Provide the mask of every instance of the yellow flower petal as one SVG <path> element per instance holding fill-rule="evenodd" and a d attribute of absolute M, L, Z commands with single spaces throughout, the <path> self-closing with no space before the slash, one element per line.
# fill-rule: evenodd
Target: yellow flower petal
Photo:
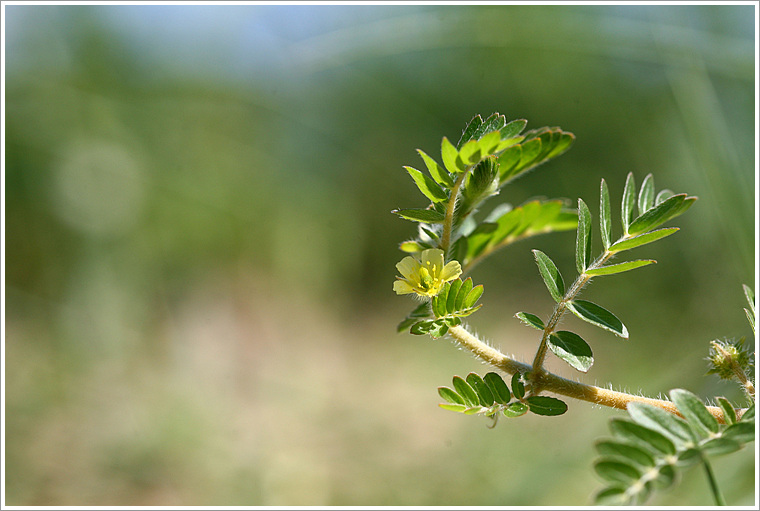
<path fill-rule="evenodd" d="M 427 249 L 422 252 L 421 257 L 421 265 L 429 270 L 435 279 L 444 266 L 444 254 L 442 250 L 438 249 Z"/>
<path fill-rule="evenodd" d="M 409 285 L 409 283 L 404 280 L 395 280 L 393 287 L 395 292 L 400 295 L 405 294 L 413 293 L 414 289 Z"/>
<path fill-rule="evenodd" d="M 440 278 L 443 282 L 447 282 L 455 279 L 461 275 L 462 271 L 459 261 L 451 261 L 444 266 L 442 272 L 441 270 Z"/>
<path fill-rule="evenodd" d="M 414 280 L 419 272 L 420 267 L 420 263 L 414 258 L 410 256 L 406 256 L 398 263 L 397 263 L 396 267 L 403 277 L 409 280 Z"/>

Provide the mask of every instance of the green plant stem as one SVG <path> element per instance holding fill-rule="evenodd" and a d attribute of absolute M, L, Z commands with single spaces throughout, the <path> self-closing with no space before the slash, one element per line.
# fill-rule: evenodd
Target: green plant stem
<path fill-rule="evenodd" d="M 538 349 L 534 358 L 532 369 L 532 375 L 537 376 L 543 372 L 543 365 L 548 349 L 548 341 L 551 335 L 555 330 L 562 316 L 565 312 L 569 301 L 572 301 L 591 279 L 593 277 L 585 272 L 579 275 L 555 308 L 551 317 L 547 323 Z M 586 270 L 599 268 L 615 254 L 607 249 L 604 253 L 595 260 Z M 620 239 L 625 239 L 628 237 L 624 237 Z"/>
<path fill-rule="evenodd" d="M 713 472 L 710 464 L 708 460 L 702 454 L 701 456 L 702 462 L 705 469 L 706 474 L 715 502 L 716 506 L 725 506 L 726 504 L 721 492 L 717 484 L 717 481 Z"/>
<path fill-rule="evenodd" d="M 457 179 L 452 188 L 444 219 L 442 235 L 441 234 L 440 248 L 446 252 L 447 252 L 450 244 L 455 208 L 459 193 L 461 187 L 467 174 L 472 169 L 469 166 Z"/>
<path fill-rule="evenodd" d="M 538 389 L 605 406 L 625 410 L 628 403 L 633 402 L 639 402 L 656 406 L 676 415 L 682 416 L 672 402 L 629 394 L 589 385 L 564 378 L 547 371 L 543 371 L 531 380 L 531 392 L 535 394 Z M 449 328 L 448 333 L 456 342 L 482 360 L 509 374 L 514 374 L 518 372 L 524 374 L 532 371 L 532 366 L 527 364 L 516 361 L 480 340 L 460 325 Z M 718 407 L 708 406 L 710 413 L 721 423 L 725 423 L 722 410 Z M 739 415 L 744 411 L 738 411 Z"/>

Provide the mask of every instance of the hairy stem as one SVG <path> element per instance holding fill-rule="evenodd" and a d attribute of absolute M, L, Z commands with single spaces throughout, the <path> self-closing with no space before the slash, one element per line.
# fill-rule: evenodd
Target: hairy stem
<path fill-rule="evenodd" d="M 625 410 L 628 403 L 633 402 L 639 402 L 656 406 L 676 415 L 680 415 L 675 405 L 669 401 L 644 397 L 611 390 L 589 385 L 564 378 L 543 370 L 538 374 L 532 374 L 530 383 L 542 391 L 547 391 L 573 398 L 609 407 Z M 519 372 L 524 374 L 532 371 L 532 366 L 514 360 L 492 347 L 481 341 L 461 326 L 455 326 L 450 328 L 448 332 L 455 341 L 482 360 L 507 373 L 512 374 Z M 722 410 L 718 407 L 708 406 L 710 413 L 721 423 L 725 423 Z"/>
<path fill-rule="evenodd" d="M 467 168 L 457 179 L 452 188 L 444 219 L 442 235 L 441 234 L 440 248 L 446 252 L 447 252 L 450 244 L 455 208 L 459 193 L 459 191 L 470 168 Z"/>

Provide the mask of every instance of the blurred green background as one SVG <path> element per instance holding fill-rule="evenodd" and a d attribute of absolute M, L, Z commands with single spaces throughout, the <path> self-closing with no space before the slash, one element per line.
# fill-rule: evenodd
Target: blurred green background
<path fill-rule="evenodd" d="M 604 176 L 617 203 L 628 171 L 640 182 L 652 171 L 657 187 L 700 196 L 695 206 L 676 222 L 681 232 L 632 256 L 658 259 L 657 266 L 601 280 L 583 294 L 617 313 L 632 333 L 627 343 L 568 318 L 567 325 L 585 336 L 595 351 L 597 365 L 585 376 L 551 359 L 548 366 L 566 376 L 652 396 L 680 386 L 707 398 L 720 394 L 742 403 L 737 389 L 704 375 L 708 343 L 714 338 L 750 336 L 741 285 L 755 283 L 755 6 L 305 6 L 6 6 L 5 188 L 6 238 L 6 505 L 587 505 L 600 485 L 592 470 L 594 440 L 607 434 L 607 419 L 621 413 L 573 401 L 566 415 L 503 420 L 491 431 L 482 420 L 440 410 L 436 390 L 455 374 L 490 370 L 448 342 L 395 333 L 395 326 L 415 304 L 392 293 L 399 242 L 413 235 L 415 225 L 389 214 L 393 208 L 426 206 L 402 166 L 423 167 L 415 148 L 437 156 L 443 135 L 456 140 L 472 115 L 496 112 L 530 121 L 527 127 L 560 126 L 578 137 L 571 151 L 511 184 L 487 204 L 520 203 L 534 196 L 584 198 L 597 217 L 599 180 Z M 570 280 L 574 270 L 574 233 L 561 233 L 514 245 L 476 268 L 473 279 L 486 285 L 482 310 L 470 321 L 480 334 L 520 360 L 531 360 L 538 339 L 511 316 L 522 309 L 546 317 L 552 306 L 529 249 L 545 250 Z M 754 452 L 717 458 L 714 467 L 730 504 L 754 505 Z M 710 505 L 702 472 L 692 469 L 677 488 L 658 494 L 653 504 Z"/>

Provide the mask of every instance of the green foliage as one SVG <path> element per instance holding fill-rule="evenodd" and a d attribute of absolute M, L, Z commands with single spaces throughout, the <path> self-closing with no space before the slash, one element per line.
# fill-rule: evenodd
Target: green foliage
<path fill-rule="evenodd" d="M 575 213 L 565 208 L 562 200 L 532 201 L 514 209 L 510 204 L 502 204 L 483 222 L 471 221 L 472 216 L 487 199 L 497 194 L 502 186 L 530 170 L 564 153 L 574 141 L 574 135 L 557 128 L 542 128 L 521 134 L 527 124 L 525 120 L 506 121 L 505 116 L 495 113 L 484 120 L 478 114 L 468 123 L 456 145 L 444 137 L 441 144 L 441 165 L 425 152 L 417 149 L 430 176 L 410 166 L 405 167 L 419 190 L 430 203 L 427 208 L 409 208 L 392 210 L 400 217 L 421 224 L 417 238 L 402 243 L 400 247 L 404 252 L 416 252 L 429 248 L 441 248 L 447 251 L 451 259 L 459 260 L 466 268 L 486 255 L 515 241 L 540 234 L 574 229 L 577 222 Z M 446 207 L 452 202 L 456 203 L 451 220 L 450 244 L 446 247 L 440 235 L 446 219 Z"/>
<path fill-rule="evenodd" d="M 718 456 L 739 450 L 748 443 L 754 441 L 754 403 L 737 422 L 736 411 L 725 399 L 719 399 L 727 424 L 719 424 L 699 398 L 686 390 L 674 389 L 669 393 L 683 419 L 662 409 L 643 403 L 629 403 L 628 410 L 630 420 L 617 418 L 609 422 L 614 438 L 596 442 L 596 448 L 600 456 L 593 468 L 607 486 L 595 495 L 596 504 L 609 505 L 644 504 L 655 489 L 666 488 L 674 483 L 677 474 L 685 468 L 699 463 L 706 464 L 708 456 Z"/>
<path fill-rule="evenodd" d="M 565 309 L 569 310 L 579 318 L 625 339 L 629 337 L 627 328 L 615 315 L 600 305 L 576 298 L 577 293 L 594 277 L 622 273 L 655 263 L 655 260 L 637 260 L 614 264 L 605 264 L 617 253 L 656 241 L 676 232 L 677 228 L 654 230 L 665 222 L 685 212 L 696 199 L 685 194 L 669 196 L 670 192 L 655 195 L 654 180 L 651 174 L 646 177 L 636 199 L 634 175 L 628 174 L 621 204 L 624 235 L 612 244 L 609 192 L 605 180 L 600 181 L 600 232 L 604 251 L 592 261 L 592 215 L 583 199 L 578 199 L 578 217 L 575 250 L 576 267 L 579 276 L 567 292 L 561 273 L 553 261 L 544 252 L 533 250 L 539 272 L 552 298 L 559 304 L 547 324 L 556 325 Z M 588 372 L 594 360 L 591 348 L 579 335 L 568 331 L 558 332 L 546 331 L 542 341 L 547 343 L 549 349 L 572 367 L 582 372 Z M 518 319 L 535 328 L 544 329 L 544 322 L 532 315 L 519 312 Z"/>
<path fill-rule="evenodd" d="M 452 380 L 453 388 L 445 387 L 438 387 L 438 394 L 447 402 L 439 404 L 440 408 L 470 415 L 484 415 L 494 419 L 494 426 L 500 414 L 509 418 L 518 417 L 524 415 L 529 411 L 534 414 L 550 416 L 561 415 L 567 411 L 567 405 L 561 400 L 546 396 L 533 396 L 525 397 L 525 390 L 524 385 L 520 380 L 520 374 L 516 373 L 512 379 L 512 392 L 502 377 L 496 373 L 490 372 L 481 378 L 477 373 L 471 373 L 464 379 L 459 376 L 454 376 Z"/>
<path fill-rule="evenodd" d="M 444 284 L 440 292 L 429 302 L 424 303 L 419 306 L 403 321 L 398 326 L 398 331 L 409 329 L 410 333 L 417 335 L 430 334 L 434 339 L 439 338 L 447 333 L 449 327 L 461 324 L 461 318 L 471 315 L 480 308 L 482 304 L 476 305 L 482 294 L 484 289 L 482 285 L 474 286 L 470 277 L 463 281 L 459 278 Z M 433 315 L 434 319 L 426 319 Z"/>

